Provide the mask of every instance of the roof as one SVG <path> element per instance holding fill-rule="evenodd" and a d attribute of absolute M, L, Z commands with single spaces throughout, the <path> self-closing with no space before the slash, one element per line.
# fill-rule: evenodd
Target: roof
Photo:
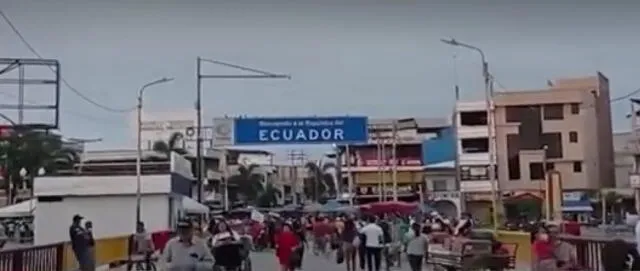
<path fill-rule="evenodd" d="M 456 164 L 455 160 L 450 160 L 452 161 L 448 161 L 437 163 L 426 165 L 423 167 L 426 169 L 454 169 Z"/>
<path fill-rule="evenodd" d="M 34 178 L 34 196 L 80 196 L 125 195 L 135 195 L 137 183 L 136 176 L 72 176 L 44 176 Z M 164 175 L 145 175 L 141 176 L 141 194 L 169 194 L 171 191 L 171 176 L 168 174 Z"/>
<path fill-rule="evenodd" d="M 406 125 L 411 128 L 418 129 L 433 129 L 450 127 L 452 124 L 452 120 L 449 118 L 416 118 L 410 117 L 408 118 L 374 118 L 368 120 L 369 128 L 372 129 L 380 128 L 385 129 L 391 129 L 393 125 L 394 121 L 398 122 L 400 127 Z"/>

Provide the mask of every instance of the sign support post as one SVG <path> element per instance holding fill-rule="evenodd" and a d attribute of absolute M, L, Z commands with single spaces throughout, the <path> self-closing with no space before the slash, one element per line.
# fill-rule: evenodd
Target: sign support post
<path fill-rule="evenodd" d="M 277 74 L 242 66 L 199 57 L 197 59 L 197 67 L 196 112 L 197 116 L 196 139 L 196 175 L 198 191 L 198 201 L 203 202 L 203 172 L 202 145 L 201 129 L 202 127 L 202 110 L 201 112 L 202 105 L 201 92 L 202 85 L 201 80 L 204 79 L 282 79 L 291 79 L 291 75 Z M 205 75 L 201 73 L 201 62 L 205 62 L 230 68 L 243 71 L 256 73 L 252 75 Z"/>

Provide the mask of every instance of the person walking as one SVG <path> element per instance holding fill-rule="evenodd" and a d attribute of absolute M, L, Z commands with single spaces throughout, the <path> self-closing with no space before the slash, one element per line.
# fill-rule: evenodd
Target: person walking
<path fill-rule="evenodd" d="M 367 267 L 368 271 L 380 271 L 381 265 L 381 260 L 382 252 L 384 245 L 384 233 L 382 229 L 376 222 L 376 217 L 369 217 L 369 223 L 359 231 L 364 235 L 365 239 L 365 251 L 366 255 Z"/>
<path fill-rule="evenodd" d="M 355 223 L 353 219 L 349 219 L 344 222 L 344 228 L 340 235 L 340 240 L 342 241 L 342 245 L 341 249 L 343 250 L 344 258 L 345 264 L 346 262 L 347 271 L 356 271 L 355 259 L 357 246 L 359 246 L 360 241 L 358 236 L 358 232 Z"/>
<path fill-rule="evenodd" d="M 412 271 L 417 271 L 422 270 L 423 259 L 427 255 L 428 249 L 428 237 L 422 233 L 420 224 L 414 222 L 411 226 L 411 231 L 407 232 L 406 237 L 407 242 L 406 247 L 406 251 L 408 258 L 409 264 Z"/>
<path fill-rule="evenodd" d="M 213 270 L 214 266 L 214 260 L 210 250 L 202 239 L 194 235 L 194 225 L 190 220 L 182 219 L 177 224 L 177 236 L 168 241 L 162 255 L 162 260 L 165 262 L 167 271 L 182 271 L 186 270 L 191 271 L 205 271 Z"/>
<path fill-rule="evenodd" d="M 95 269 L 91 269 L 90 261 L 89 256 L 89 244 L 86 232 L 81 224 L 83 217 L 78 214 L 73 216 L 71 225 L 69 228 L 70 240 L 73 252 L 79 265 L 80 271 L 94 271 Z"/>
<path fill-rule="evenodd" d="M 275 240 L 276 252 L 276 256 L 279 262 L 281 271 L 291 271 L 295 269 L 295 267 L 299 265 L 300 257 L 298 248 L 301 244 L 293 229 L 291 225 L 284 223 L 282 227 L 282 231 L 276 236 Z"/>

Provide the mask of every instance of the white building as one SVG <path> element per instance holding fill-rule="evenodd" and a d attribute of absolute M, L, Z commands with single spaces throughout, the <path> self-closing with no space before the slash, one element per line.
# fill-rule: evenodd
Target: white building
<path fill-rule="evenodd" d="M 485 100 L 480 101 L 459 101 L 456 103 L 455 116 L 458 146 L 457 147 L 458 163 L 460 178 L 460 189 L 462 193 L 487 192 L 491 192 L 491 184 L 489 180 L 488 168 L 490 163 L 489 148 L 489 128 L 487 122 L 487 105 Z"/>
<path fill-rule="evenodd" d="M 68 229 L 72 218 L 76 213 L 85 217 L 85 221 L 89 220 L 93 222 L 95 239 L 126 235 L 133 233 L 135 229 L 137 180 L 135 175 L 128 176 L 52 176 L 36 177 L 34 181 L 34 194 L 37 199 L 35 203 L 34 224 L 35 228 L 34 241 L 36 245 L 68 241 Z M 150 232 L 172 229 L 177 219 L 188 213 L 208 213 L 209 209 L 190 198 L 192 182 L 191 166 L 187 159 L 172 154 L 170 174 L 146 175 L 141 176 L 141 218 Z"/>
<path fill-rule="evenodd" d="M 153 112 L 143 110 L 142 115 L 141 129 L 142 147 L 148 150 L 152 149 L 154 142 L 159 141 L 163 141 L 167 142 L 173 134 L 178 133 L 182 135 L 182 139 L 177 143 L 183 148 L 189 150 L 195 149 L 195 127 L 197 127 L 196 111 L 193 109 L 182 109 L 184 110 L 164 111 Z M 202 138 L 204 139 L 203 144 L 203 148 L 211 148 L 212 133 L 211 127 L 207 128 L 203 123 Z M 134 141 L 137 137 L 137 115 L 134 113 L 131 118 L 131 134 Z"/>

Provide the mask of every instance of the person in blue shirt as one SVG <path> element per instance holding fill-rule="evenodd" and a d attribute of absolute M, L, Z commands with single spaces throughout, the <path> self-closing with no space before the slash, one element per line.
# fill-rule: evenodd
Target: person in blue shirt
<path fill-rule="evenodd" d="M 69 229 L 70 238 L 71 246 L 81 271 L 93 271 L 91 268 L 91 262 L 89 248 L 89 243 L 88 236 L 86 230 L 82 227 L 81 222 L 83 218 L 81 215 L 77 214 L 72 217 L 72 223 Z"/>

